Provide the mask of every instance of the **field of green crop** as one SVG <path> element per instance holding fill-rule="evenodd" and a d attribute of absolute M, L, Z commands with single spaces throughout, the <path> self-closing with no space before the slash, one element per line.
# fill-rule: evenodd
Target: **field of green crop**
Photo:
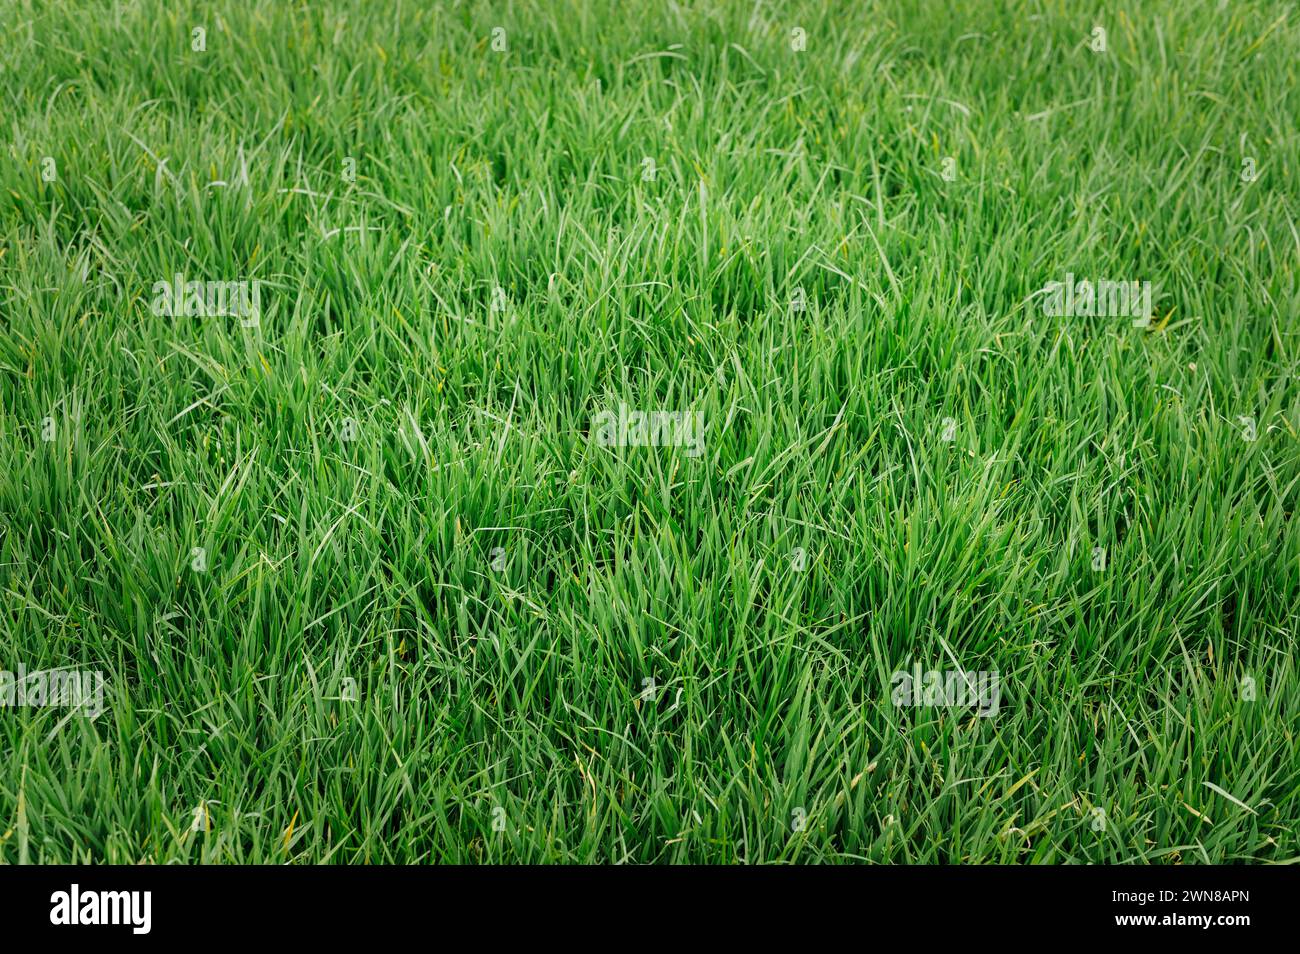
<path fill-rule="evenodd" d="M 271 0 L 0 3 L 0 862 L 225 863 L 1226 863 L 1300 859 L 1300 524 L 1300 14 L 1291 2 L 978 0 L 360 2 Z"/>

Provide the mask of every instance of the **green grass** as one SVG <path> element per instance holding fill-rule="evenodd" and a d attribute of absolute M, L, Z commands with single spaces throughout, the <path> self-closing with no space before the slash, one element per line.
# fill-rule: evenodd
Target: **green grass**
<path fill-rule="evenodd" d="M 1057 2 L 511 3 L 0 3 L 0 669 L 82 667 L 105 673 L 108 709 L 95 722 L 56 707 L 0 709 L 0 862 L 1274 862 L 1300 857 L 1300 530 L 1299 17 L 1292 3 L 1176 0 L 1082 8 Z M 1155 282 L 1155 318 L 1044 317 L 1038 291 L 1066 275 Z M 593 415 L 620 404 L 700 412 L 705 449 L 600 446 L 591 436 Z M 999 671 L 1000 711 L 892 706 L 890 674 L 912 667 Z M 152 286 L 179 271 L 194 280 L 264 282 L 262 321 L 154 315 Z M 1089 48 L 1095 24 L 1107 27 L 1107 52 Z"/>

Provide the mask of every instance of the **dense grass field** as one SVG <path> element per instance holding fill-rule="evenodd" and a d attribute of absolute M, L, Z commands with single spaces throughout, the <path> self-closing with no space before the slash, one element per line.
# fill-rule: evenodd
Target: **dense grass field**
<path fill-rule="evenodd" d="M 650 2 L 0 2 L 0 670 L 97 672 L 104 708 L 0 700 L 0 862 L 688 862 L 1113 863 L 1284 862 L 1300 858 L 1300 537 L 1295 510 L 1300 491 L 1300 14 L 1291 2 Z M 1052 281 L 1150 282 L 1151 320 L 1045 309 Z M 896 672 L 993 673 L 997 704 L 898 704 Z M 248 283 L 257 304 L 230 305 L 165 291 L 176 282 Z M 662 415 L 655 433 L 599 439 L 600 421 L 638 411 Z"/>

